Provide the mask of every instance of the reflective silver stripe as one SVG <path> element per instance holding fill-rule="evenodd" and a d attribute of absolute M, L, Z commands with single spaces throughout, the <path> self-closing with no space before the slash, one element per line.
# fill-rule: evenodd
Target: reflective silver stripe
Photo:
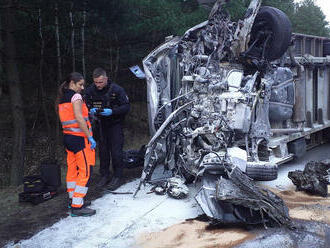
<path fill-rule="evenodd" d="M 74 189 L 76 185 L 76 182 L 67 182 L 66 185 L 67 185 L 67 189 Z"/>
<path fill-rule="evenodd" d="M 77 120 L 71 120 L 67 121 L 61 122 L 63 126 L 66 125 L 77 123 Z"/>
<path fill-rule="evenodd" d="M 88 187 L 78 186 L 77 185 L 74 192 L 76 193 L 85 194 L 86 194 L 88 190 Z"/>
<path fill-rule="evenodd" d="M 77 123 L 77 120 L 73 119 L 75 120 L 70 120 L 62 122 L 61 123 L 63 126 L 71 124 Z M 84 117 L 85 122 L 86 121 L 89 121 L 89 118 L 88 117 Z"/>
<path fill-rule="evenodd" d="M 83 205 L 83 198 L 77 197 L 73 197 L 72 201 L 72 205 L 76 205 L 81 206 Z"/>
<path fill-rule="evenodd" d="M 78 132 L 84 132 L 79 128 L 63 128 L 63 131 L 67 131 Z M 92 128 L 89 128 L 89 131 L 92 132 Z"/>
<path fill-rule="evenodd" d="M 68 191 L 69 198 L 72 199 L 73 197 L 73 193 L 75 192 L 71 191 L 69 193 Z"/>
<path fill-rule="evenodd" d="M 83 131 L 79 128 L 63 128 L 63 131 L 68 131 L 77 132 L 81 132 Z"/>

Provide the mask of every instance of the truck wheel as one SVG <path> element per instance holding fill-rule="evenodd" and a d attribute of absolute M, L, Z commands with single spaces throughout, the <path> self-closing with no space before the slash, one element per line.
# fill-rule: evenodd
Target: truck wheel
<path fill-rule="evenodd" d="M 249 44 L 251 45 L 257 38 L 261 34 L 265 34 L 271 32 L 271 37 L 265 49 L 264 58 L 270 61 L 280 58 L 286 51 L 291 41 L 291 37 L 292 31 L 291 23 L 289 19 L 285 13 L 280 10 L 276 8 L 267 6 L 260 7 L 260 9 L 255 19 L 251 32 L 251 38 Z M 262 55 L 262 50 L 264 42 L 266 41 L 267 35 L 261 35 L 263 38 L 255 45 L 257 45 L 256 49 L 252 49 L 252 54 L 256 54 Z"/>
<path fill-rule="evenodd" d="M 247 163 L 246 171 L 246 175 L 255 180 L 262 181 L 269 181 L 274 180 L 277 178 L 278 174 L 278 168 L 276 164 L 268 163 Z"/>

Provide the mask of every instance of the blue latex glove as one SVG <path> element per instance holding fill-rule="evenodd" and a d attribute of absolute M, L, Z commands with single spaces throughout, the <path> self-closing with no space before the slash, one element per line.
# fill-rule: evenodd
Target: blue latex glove
<path fill-rule="evenodd" d="M 104 116 L 108 116 L 112 115 L 112 109 L 108 108 L 105 108 L 103 112 L 100 112 L 100 115 Z"/>
<path fill-rule="evenodd" d="M 95 115 L 97 111 L 97 108 L 92 108 L 89 113 L 92 115 Z"/>
<path fill-rule="evenodd" d="M 88 137 L 88 139 L 91 145 L 91 148 L 92 150 L 95 149 L 96 145 L 96 142 L 92 136 Z"/>

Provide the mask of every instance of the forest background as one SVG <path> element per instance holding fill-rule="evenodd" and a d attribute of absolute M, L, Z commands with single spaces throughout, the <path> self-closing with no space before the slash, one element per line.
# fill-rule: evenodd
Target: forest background
<path fill-rule="evenodd" d="M 74 70 L 84 74 L 87 84 L 92 83 L 91 75 L 94 68 L 99 67 L 105 68 L 111 79 L 124 87 L 131 101 L 131 110 L 125 121 L 125 130 L 126 148 L 136 148 L 148 142 L 146 82 L 135 77 L 128 69 L 133 65 L 141 65 L 142 59 L 153 49 L 163 42 L 165 37 L 172 35 L 181 35 L 189 28 L 207 19 L 213 1 L 190 0 L 25 0 L 0 0 L 0 142 L 0 188 L 22 184 L 23 175 L 34 174 L 38 169 L 40 162 L 46 159 L 56 160 L 60 163 L 64 163 L 64 152 L 61 142 L 61 130 L 54 106 L 58 86 L 66 75 Z M 294 32 L 321 36 L 330 37 L 330 30 L 323 13 L 313 0 L 304 0 L 298 4 L 291 0 L 264 0 L 263 4 L 281 9 L 288 15 L 292 23 Z M 232 0 L 228 5 L 228 11 L 234 21 L 242 17 L 250 0 Z"/>

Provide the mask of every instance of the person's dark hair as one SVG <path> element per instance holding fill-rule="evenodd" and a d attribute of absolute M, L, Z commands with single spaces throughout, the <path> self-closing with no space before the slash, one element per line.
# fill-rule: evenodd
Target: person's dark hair
<path fill-rule="evenodd" d="M 73 72 L 69 74 L 64 81 L 58 88 L 57 97 L 55 103 L 55 109 L 58 114 L 58 106 L 63 96 L 64 92 L 64 90 L 69 88 L 69 85 L 72 80 L 75 83 L 79 82 L 80 80 L 84 79 L 82 75 L 78 72 Z"/>
<path fill-rule="evenodd" d="M 94 68 L 93 74 L 93 78 L 97 78 L 101 76 L 107 76 L 106 71 L 102 68 L 96 68 L 95 70 Z"/>

